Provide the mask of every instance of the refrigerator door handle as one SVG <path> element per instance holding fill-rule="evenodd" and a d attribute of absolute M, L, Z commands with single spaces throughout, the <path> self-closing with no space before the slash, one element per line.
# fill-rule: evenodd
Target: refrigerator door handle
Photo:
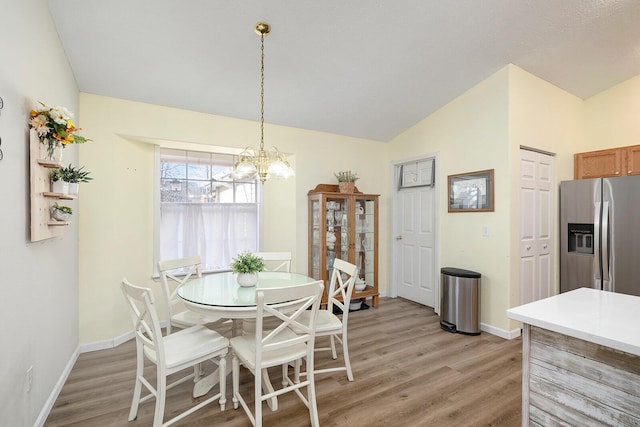
<path fill-rule="evenodd" d="M 597 281 L 601 281 L 601 274 L 600 253 L 601 255 L 600 246 L 600 224 L 601 202 L 595 202 L 594 228 L 594 258 L 593 256 L 594 264 L 594 274 Z"/>
<path fill-rule="evenodd" d="M 602 263 L 602 273 L 604 281 L 609 281 L 609 271 L 608 240 L 609 232 L 608 234 L 609 216 L 609 202 L 603 202 L 602 225 L 602 239 L 601 237 L 602 245 L 602 253 L 601 257 Z"/>

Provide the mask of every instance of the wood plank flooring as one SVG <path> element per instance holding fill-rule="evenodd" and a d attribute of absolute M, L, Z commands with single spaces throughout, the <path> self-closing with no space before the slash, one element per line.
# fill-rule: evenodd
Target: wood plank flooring
<path fill-rule="evenodd" d="M 355 382 L 348 382 L 344 373 L 317 375 L 316 382 L 321 426 L 378 426 L 521 426 L 521 338 L 508 341 L 483 332 L 480 336 L 468 336 L 446 332 L 440 329 L 438 317 L 432 309 L 401 299 L 382 298 L 379 307 L 350 313 L 349 324 L 349 345 Z M 136 421 L 127 422 L 135 375 L 135 344 L 132 340 L 113 349 L 81 354 L 46 421 L 45 426 L 151 426 L 153 418 L 154 401 L 141 403 Z M 174 425 L 179 426 L 202 426 L 223 425 L 233 427 L 245 427 L 251 425 L 241 408 L 234 410 L 231 400 L 231 375 L 227 381 L 227 407 L 223 412 L 216 401 Z M 292 392 L 279 397 L 279 410 L 273 413 L 264 405 L 264 426 L 293 427 L 309 425 L 308 410 Z M 188 382 L 171 390 L 167 399 L 166 420 L 194 403 L 191 397 L 192 383 Z M 241 385 L 243 396 L 252 404 L 253 376 L 242 368 Z M 315 357 L 318 368 L 329 366 L 333 363 L 329 353 L 323 352 Z M 274 385 L 279 386 L 279 368 L 270 373 Z M 150 367 L 146 376 L 154 383 L 155 369 Z"/>

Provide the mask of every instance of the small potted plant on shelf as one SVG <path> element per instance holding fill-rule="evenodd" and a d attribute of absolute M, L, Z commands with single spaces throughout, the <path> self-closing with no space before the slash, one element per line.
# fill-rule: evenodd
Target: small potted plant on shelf
<path fill-rule="evenodd" d="M 69 220 L 69 219 L 72 214 L 72 208 L 68 206 L 61 206 L 56 203 L 51 207 L 51 217 L 58 221 L 65 221 Z"/>
<path fill-rule="evenodd" d="M 238 274 L 237 279 L 238 284 L 242 286 L 253 286 L 257 283 L 258 279 L 257 273 L 264 270 L 265 267 L 264 260 L 260 257 L 251 253 L 249 250 L 240 254 L 235 259 L 234 257 L 231 266 L 233 272 Z"/>
<path fill-rule="evenodd" d="M 84 167 L 76 168 L 69 164 L 68 166 L 59 169 L 62 175 L 64 181 L 69 182 L 69 188 L 68 190 L 69 194 L 78 194 L 79 187 L 79 183 L 86 183 L 90 182 L 93 178 L 88 176 L 90 172 L 84 171 Z"/>
<path fill-rule="evenodd" d="M 341 171 L 333 174 L 338 181 L 339 189 L 340 193 L 353 193 L 355 189 L 355 181 L 359 179 L 356 173 L 352 173 L 349 169 L 348 171 Z"/>
<path fill-rule="evenodd" d="M 65 180 L 65 176 L 62 171 L 62 169 L 52 169 L 50 173 L 51 184 L 51 190 L 53 193 L 64 194 L 68 194 L 69 190 L 69 183 Z"/>

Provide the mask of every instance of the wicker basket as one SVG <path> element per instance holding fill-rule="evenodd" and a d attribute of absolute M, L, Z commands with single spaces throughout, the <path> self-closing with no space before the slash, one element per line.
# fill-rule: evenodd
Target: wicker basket
<path fill-rule="evenodd" d="M 340 193 L 350 193 L 348 194 L 354 193 L 355 187 L 355 183 L 353 182 L 339 182 L 338 184 Z"/>

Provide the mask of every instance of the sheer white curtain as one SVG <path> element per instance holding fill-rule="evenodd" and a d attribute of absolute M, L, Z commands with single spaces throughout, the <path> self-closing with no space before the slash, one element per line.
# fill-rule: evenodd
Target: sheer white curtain
<path fill-rule="evenodd" d="M 208 204 L 172 203 L 162 203 L 160 209 L 160 236 L 159 259 L 162 260 L 179 258 L 197 255 L 201 257 L 203 271 L 228 270 L 234 256 L 246 250 L 257 251 L 258 247 L 258 209 L 257 204 L 213 203 Z"/>

